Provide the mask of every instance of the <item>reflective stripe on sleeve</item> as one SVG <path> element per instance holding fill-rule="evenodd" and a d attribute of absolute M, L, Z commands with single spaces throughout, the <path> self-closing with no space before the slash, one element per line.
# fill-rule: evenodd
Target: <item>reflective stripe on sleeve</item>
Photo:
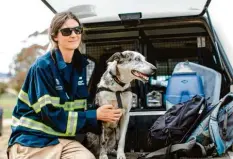
<path fill-rule="evenodd" d="M 78 120 L 78 112 L 69 112 L 67 126 L 66 134 L 71 135 L 71 136 L 75 135 L 76 131 L 77 124 Z"/>
<path fill-rule="evenodd" d="M 32 105 L 30 103 L 28 94 L 22 90 L 21 90 L 18 97 L 22 101 L 30 107 L 32 107 L 36 113 L 39 113 L 41 111 L 41 107 L 42 108 L 48 104 L 52 104 L 55 107 L 62 108 L 66 111 L 72 111 L 76 109 L 86 109 L 87 105 L 87 103 L 86 99 L 81 99 L 75 100 L 72 102 L 65 102 L 64 104 L 60 104 L 60 98 L 58 97 L 53 97 L 47 94 L 39 98 L 37 102 Z"/>
<path fill-rule="evenodd" d="M 21 89 L 19 93 L 18 98 L 29 106 L 31 107 L 30 102 L 28 96 L 28 94 L 26 93 Z"/>
<path fill-rule="evenodd" d="M 31 129 L 41 131 L 48 134 L 58 136 L 75 136 L 75 133 L 77 124 L 77 120 L 76 119 L 76 123 L 72 123 L 73 120 L 69 121 L 71 126 L 72 125 L 74 126 L 69 129 L 73 132 L 71 133 L 61 133 L 54 130 L 48 126 L 44 124 L 34 120 L 30 119 L 31 118 L 22 117 L 19 119 L 13 116 L 12 117 L 12 126 L 14 127 L 21 126 Z M 75 131 L 74 129 L 75 126 Z"/>

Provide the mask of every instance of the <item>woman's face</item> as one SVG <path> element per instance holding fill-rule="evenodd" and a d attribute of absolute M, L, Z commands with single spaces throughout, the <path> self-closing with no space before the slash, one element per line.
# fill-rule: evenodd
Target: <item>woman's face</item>
<path fill-rule="evenodd" d="M 79 26 L 79 24 L 76 20 L 72 19 L 67 19 L 66 21 L 59 30 L 57 36 L 53 39 L 58 42 L 58 47 L 63 50 L 75 50 L 80 45 L 81 39 L 81 34 L 79 33 L 76 34 L 74 30 L 75 29 L 71 29 L 72 31 L 72 33 L 67 35 L 67 30 L 64 30 L 66 27 L 67 28 L 75 28 Z M 62 35 L 63 29 L 65 34 L 63 34 Z M 68 30 L 69 32 L 69 29 Z"/>

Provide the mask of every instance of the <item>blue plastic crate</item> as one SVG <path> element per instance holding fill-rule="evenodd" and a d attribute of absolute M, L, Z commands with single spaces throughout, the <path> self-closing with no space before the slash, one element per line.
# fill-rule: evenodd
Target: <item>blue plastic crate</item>
<path fill-rule="evenodd" d="M 168 109 L 172 106 L 179 103 L 185 102 L 192 98 L 192 97 L 196 95 L 205 96 L 204 91 L 203 83 L 201 77 L 194 72 L 188 72 L 186 73 L 176 73 L 172 75 L 168 82 L 168 86 L 167 86 L 165 98 L 166 104 L 166 109 Z"/>

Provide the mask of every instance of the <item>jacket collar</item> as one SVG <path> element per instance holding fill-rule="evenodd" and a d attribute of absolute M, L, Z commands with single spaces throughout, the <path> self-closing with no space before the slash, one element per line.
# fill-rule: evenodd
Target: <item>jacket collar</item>
<path fill-rule="evenodd" d="M 76 49 L 72 58 L 72 65 L 80 72 L 82 72 L 82 68 L 83 68 L 88 65 L 88 62 L 86 57 L 80 53 L 78 49 Z M 55 56 L 52 56 L 56 58 L 57 59 L 55 59 L 59 70 L 63 70 L 67 66 L 59 49 L 55 49 Z"/>
<path fill-rule="evenodd" d="M 60 71 L 61 70 L 62 70 L 67 66 L 60 51 L 59 49 L 55 49 L 55 56 L 57 65 Z"/>

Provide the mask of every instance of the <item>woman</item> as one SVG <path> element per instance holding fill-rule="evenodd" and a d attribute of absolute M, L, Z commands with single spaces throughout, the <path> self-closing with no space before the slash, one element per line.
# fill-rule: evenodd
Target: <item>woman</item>
<path fill-rule="evenodd" d="M 12 115 L 13 122 L 12 127 L 12 133 L 9 142 L 8 155 L 10 159 L 19 158 L 28 158 L 33 159 L 37 158 L 44 159 L 69 158 L 90 159 L 95 158 L 92 153 L 88 150 L 79 142 L 73 139 L 74 137 L 92 130 L 99 130 L 100 126 L 98 121 L 114 122 L 119 120 L 122 114 L 120 109 L 113 109 L 113 105 L 105 105 L 100 107 L 96 110 L 86 110 L 86 101 L 88 94 L 86 84 L 86 70 L 87 60 L 78 50 L 81 41 L 82 33 L 82 27 L 78 19 L 70 12 L 63 12 L 55 15 L 50 25 L 49 34 L 54 47 L 51 51 L 40 57 L 34 63 L 29 70 L 26 78 L 18 97 L 18 100 Z"/>

